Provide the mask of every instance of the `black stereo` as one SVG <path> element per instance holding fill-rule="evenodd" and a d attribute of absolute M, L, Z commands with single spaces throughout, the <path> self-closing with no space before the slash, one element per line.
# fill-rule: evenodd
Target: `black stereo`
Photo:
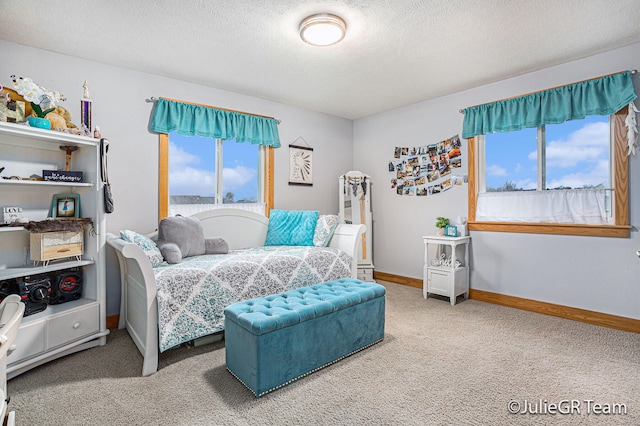
<path fill-rule="evenodd" d="M 82 282 L 83 284 L 82 272 L 80 268 L 70 268 L 68 269 L 54 272 L 50 274 L 52 286 L 51 287 L 52 289 L 49 304 L 57 304 L 79 299 L 82 294 Z"/>
<path fill-rule="evenodd" d="M 0 281 L 0 302 L 5 299 L 8 295 L 13 294 L 18 294 L 19 292 L 16 281 L 15 279 L 6 279 Z"/>
<path fill-rule="evenodd" d="M 7 296 L 11 294 L 18 294 L 25 305 L 24 317 L 46 310 L 48 304 L 58 304 L 74 300 L 80 299 L 82 295 L 82 286 L 83 280 L 81 268 L 69 268 L 64 270 L 32 275 L 18 278 L 0 280 L 0 302 Z"/>
<path fill-rule="evenodd" d="M 0 281 L 0 301 L 4 300 L 5 297 L 11 294 L 20 294 L 21 300 L 25 305 L 24 317 L 30 315 L 46 310 L 48 303 L 51 290 L 51 285 L 49 277 L 45 274 L 39 274 L 13 279 L 8 279 Z"/>
<path fill-rule="evenodd" d="M 24 316 L 31 315 L 45 310 L 46 309 L 50 299 L 51 289 L 51 280 L 47 274 L 37 274 L 35 275 L 27 276 L 16 279 L 16 283 L 19 294 L 25 306 Z"/>

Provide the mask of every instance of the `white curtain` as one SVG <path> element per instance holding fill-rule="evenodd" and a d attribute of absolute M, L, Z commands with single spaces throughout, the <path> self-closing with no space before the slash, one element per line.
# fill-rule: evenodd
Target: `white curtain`
<path fill-rule="evenodd" d="M 179 214 L 185 216 L 189 216 L 204 211 L 222 208 L 234 208 L 246 210 L 265 215 L 266 203 L 231 203 L 227 204 L 169 204 L 169 212 L 168 216 L 171 217 Z"/>
<path fill-rule="evenodd" d="M 607 212 L 607 189 L 574 189 L 570 190 L 524 191 L 479 193 L 477 202 L 476 221 L 507 222 L 534 222 L 588 224 L 612 224 L 612 219 Z"/>

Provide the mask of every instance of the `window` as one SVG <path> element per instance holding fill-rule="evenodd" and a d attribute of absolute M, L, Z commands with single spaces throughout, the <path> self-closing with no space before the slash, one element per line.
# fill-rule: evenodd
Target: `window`
<path fill-rule="evenodd" d="M 628 110 L 637 111 L 634 102 L 637 98 L 631 77 L 636 71 L 623 71 L 608 75 L 464 109 L 464 116 L 462 136 L 469 141 L 469 229 L 515 232 L 628 237 L 630 228 L 628 217 L 628 173 L 627 142 L 627 131 L 625 124 Z M 504 149 L 512 148 L 516 152 L 522 149 L 529 152 L 526 159 L 536 158 L 535 186 L 531 177 L 520 182 L 508 181 L 501 185 L 492 186 L 489 176 L 507 174 L 506 168 L 492 163 L 500 154 L 496 147 Z M 491 136 L 498 131 L 516 138 L 506 146 Z M 605 138 L 606 124 L 602 118 L 584 118 L 595 116 L 610 117 L 609 139 Z M 532 137 L 526 129 L 536 130 L 536 149 L 531 151 Z M 636 132 L 635 120 L 629 120 L 629 134 Z M 566 167 L 574 167 L 573 173 L 556 173 Z M 563 155 L 568 147 L 575 153 L 574 157 Z M 586 169 L 577 168 L 577 163 L 592 164 Z M 517 138 L 524 138 L 525 148 L 518 146 Z M 510 165 L 515 173 L 519 163 Z M 487 162 L 487 144 L 489 144 L 489 157 Z M 487 187 L 497 190 L 488 192 Z M 607 156 L 606 145 L 610 146 Z M 593 139 L 594 134 L 602 135 Z M 588 141 L 588 150 L 584 145 Z"/>
<path fill-rule="evenodd" d="M 178 214 L 189 215 L 219 206 L 243 208 L 262 213 L 268 212 L 273 207 L 273 148 L 219 139 L 184 136 L 174 132 L 160 135 L 160 158 L 159 213 L 160 219 Z"/>
<path fill-rule="evenodd" d="M 584 119 L 509 132 L 483 135 L 469 138 L 469 230 L 481 230 L 628 237 L 628 162 L 626 154 L 626 130 L 624 122 L 627 108 L 611 116 L 589 116 Z M 594 205 L 601 209 L 602 220 L 591 218 L 582 207 L 592 212 Z M 545 210 L 554 210 L 555 220 L 544 214 Z M 557 205 L 570 206 L 558 213 Z"/>
<path fill-rule="evenodd" d="M 259 177 L 260 163 L 259 146 L 247 143 L 238 143 L 234 141 L 192 136 L 184 136 L 172 131 L 169 135 L 169 216 L 175 216 L 176 214 L 189 215 L 214 208 L 214 205 L 231 204 L 235 207 L 249 208 L 264 213 Z"/>
<path fill-rule="evenodd" d="M 544 125 L 538 128 L 526 128 L 518 131 L 485 135 L 485 161 L 484 174 L 485 188 L 479 188 L 480 192 L 499 192 L 537 190 L 563 190 L 593 188 L 611 188 L 610 167 L 610 154 L 611 150 L 609 116 L 590 116 L 584 119 L 568 121 L 560 124 Z"/>
<path fill-rule="evenodd" d="M 538 222 L 563 223 L 610 224 L 612 219 L 610 173 L 610 132 L 608 116 L 591 116 L 584 119 L 502 133 L 492 133 L 479 138 L 479 150 L 484 150 L 484 162 L 479 163 L 479 191 L 475 220 L 495 222 Z"/>
<path fill-rule="evenodd" d="M 236 148 L 226 144 L 236 142 L 258 145 L 258 168 L 254 171 L 257 175 L 257 187 L 256 200 L 262 199 L 264 206 L 263 213 L 267 214 L 273 205 L 273 148 L 281 146 L 277 126 L 280 121 L 270 117 L 165 98 L 152 98 L 155 103 L 149 128 L 160 135 L 159 154 L 159 219 L 167 218 L 169 207 L 169 163 L 169 134 L 173 133 L 183 135 L 198 135 L 216 140 L 215 165 L 212 169 L 207 160 L 211 154 L 209 146 L 194 147 L 196 154 L 179 150 L 178 144 L 174 152 L 174 164 L 180 164 L 180 155 L 185 154 L 188 163 L 199 162 L 205 156 L 204 165 L 195 171 L 195 175 L 200 172 L 203 182 L 207 176 L 210 181 L 215 181 L 215 189 L 211 196 L 214 205 L 222 205 L 225 180 L 225 167 L 223 151 L 232 152 Z M 250 152 L 240 159 L 252 165 L 255 160 L 255 152 Z M 192 191 L 195 180 L 191 179 L 191 187 L 180 189 L 173 187 L 176 192 Z M 209 153 L 196 153 L 198 149 L 209 149 Z M 190 201 L 195 200 L 199 194 L 189 194 Z M 176 174 L 174 184 L 180 180 L 180 175 Z M 226 201 L 231 204 L 230 195 Z M 175 168 L 177 174 L 180 168 Z M 247 206 L 252 203 L 242 203 Z"/>

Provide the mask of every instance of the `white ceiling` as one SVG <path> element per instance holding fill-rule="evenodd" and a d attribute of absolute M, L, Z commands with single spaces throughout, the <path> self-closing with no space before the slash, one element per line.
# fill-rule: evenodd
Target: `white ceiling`
<path fill-rule="evenodd" d="M 351 119 L 355 119 L 460 91 L 631 44 L 640 42 L 640 2 L 636 0 L 264 0 L 46 0 L 0 0 L 0 39 L 100 62 L 160 75 L 267 99 Z M 342 43 L 327 47 L 314 47 L 302 42 L 298 35 L 299 21 L 320 11 L 340 15 L 347 22 L 348 32 Z"/>

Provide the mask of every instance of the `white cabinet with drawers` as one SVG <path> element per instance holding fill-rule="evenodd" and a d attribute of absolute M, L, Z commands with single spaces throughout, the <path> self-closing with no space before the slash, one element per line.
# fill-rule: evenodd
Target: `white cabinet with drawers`
<path fill-rule="evenodd" d="M 425 299 L 431 294 L 449 297 L 451 305 L 455 305 L 457 296 L 462 295 L 468 299 L 469 285 L 469 247 L 470 237 L 424 236 L 423 240 L 425 247 L 423 273 L 423 295 Z"/>
<path fill-rule="evenodd" d="M 91 220 L 81 233 L 34 234 L 17 223 L 0 225 L 0 299 L 8 292 L 19 293 L 28 308 L 37 307 L 23 317 L 13 350 L 8 359 L 7 376 L 11 378 L 34 367 L 68 354 L 106 343 L 106 298 L 104 261 L 105 231 L 105 219 L 100 171 L 99 139 L 34 128 L 19 124 L 0 122 L 0 168 L 4 168 L 0 174 L 0 209 L 7 207 L 19 207 L 21 217 L 33 221 L 42 221 L 51 216 L 53 195 L 68 194 L 79 197 L 80 217 Z M 62 283 L 61 279 L 69 270 L 81 278 L 71 283 L 77 289 L 73 297 L 58 299 L 56 304 L 39 303 L 46 294 L 46 288 L 37 288 L 38 294 L 32 293 L 24 284 L 29 276 L 40 282 L 51 282 L 52 286 Z M 62 170 L 66 162 L 66 146 L 73 147 L 70 164 L 71 171 L 83 171 L 83 182 L 57 182 L 38 180 L 34 176 L 43 176 L 43 170 Z"/>

